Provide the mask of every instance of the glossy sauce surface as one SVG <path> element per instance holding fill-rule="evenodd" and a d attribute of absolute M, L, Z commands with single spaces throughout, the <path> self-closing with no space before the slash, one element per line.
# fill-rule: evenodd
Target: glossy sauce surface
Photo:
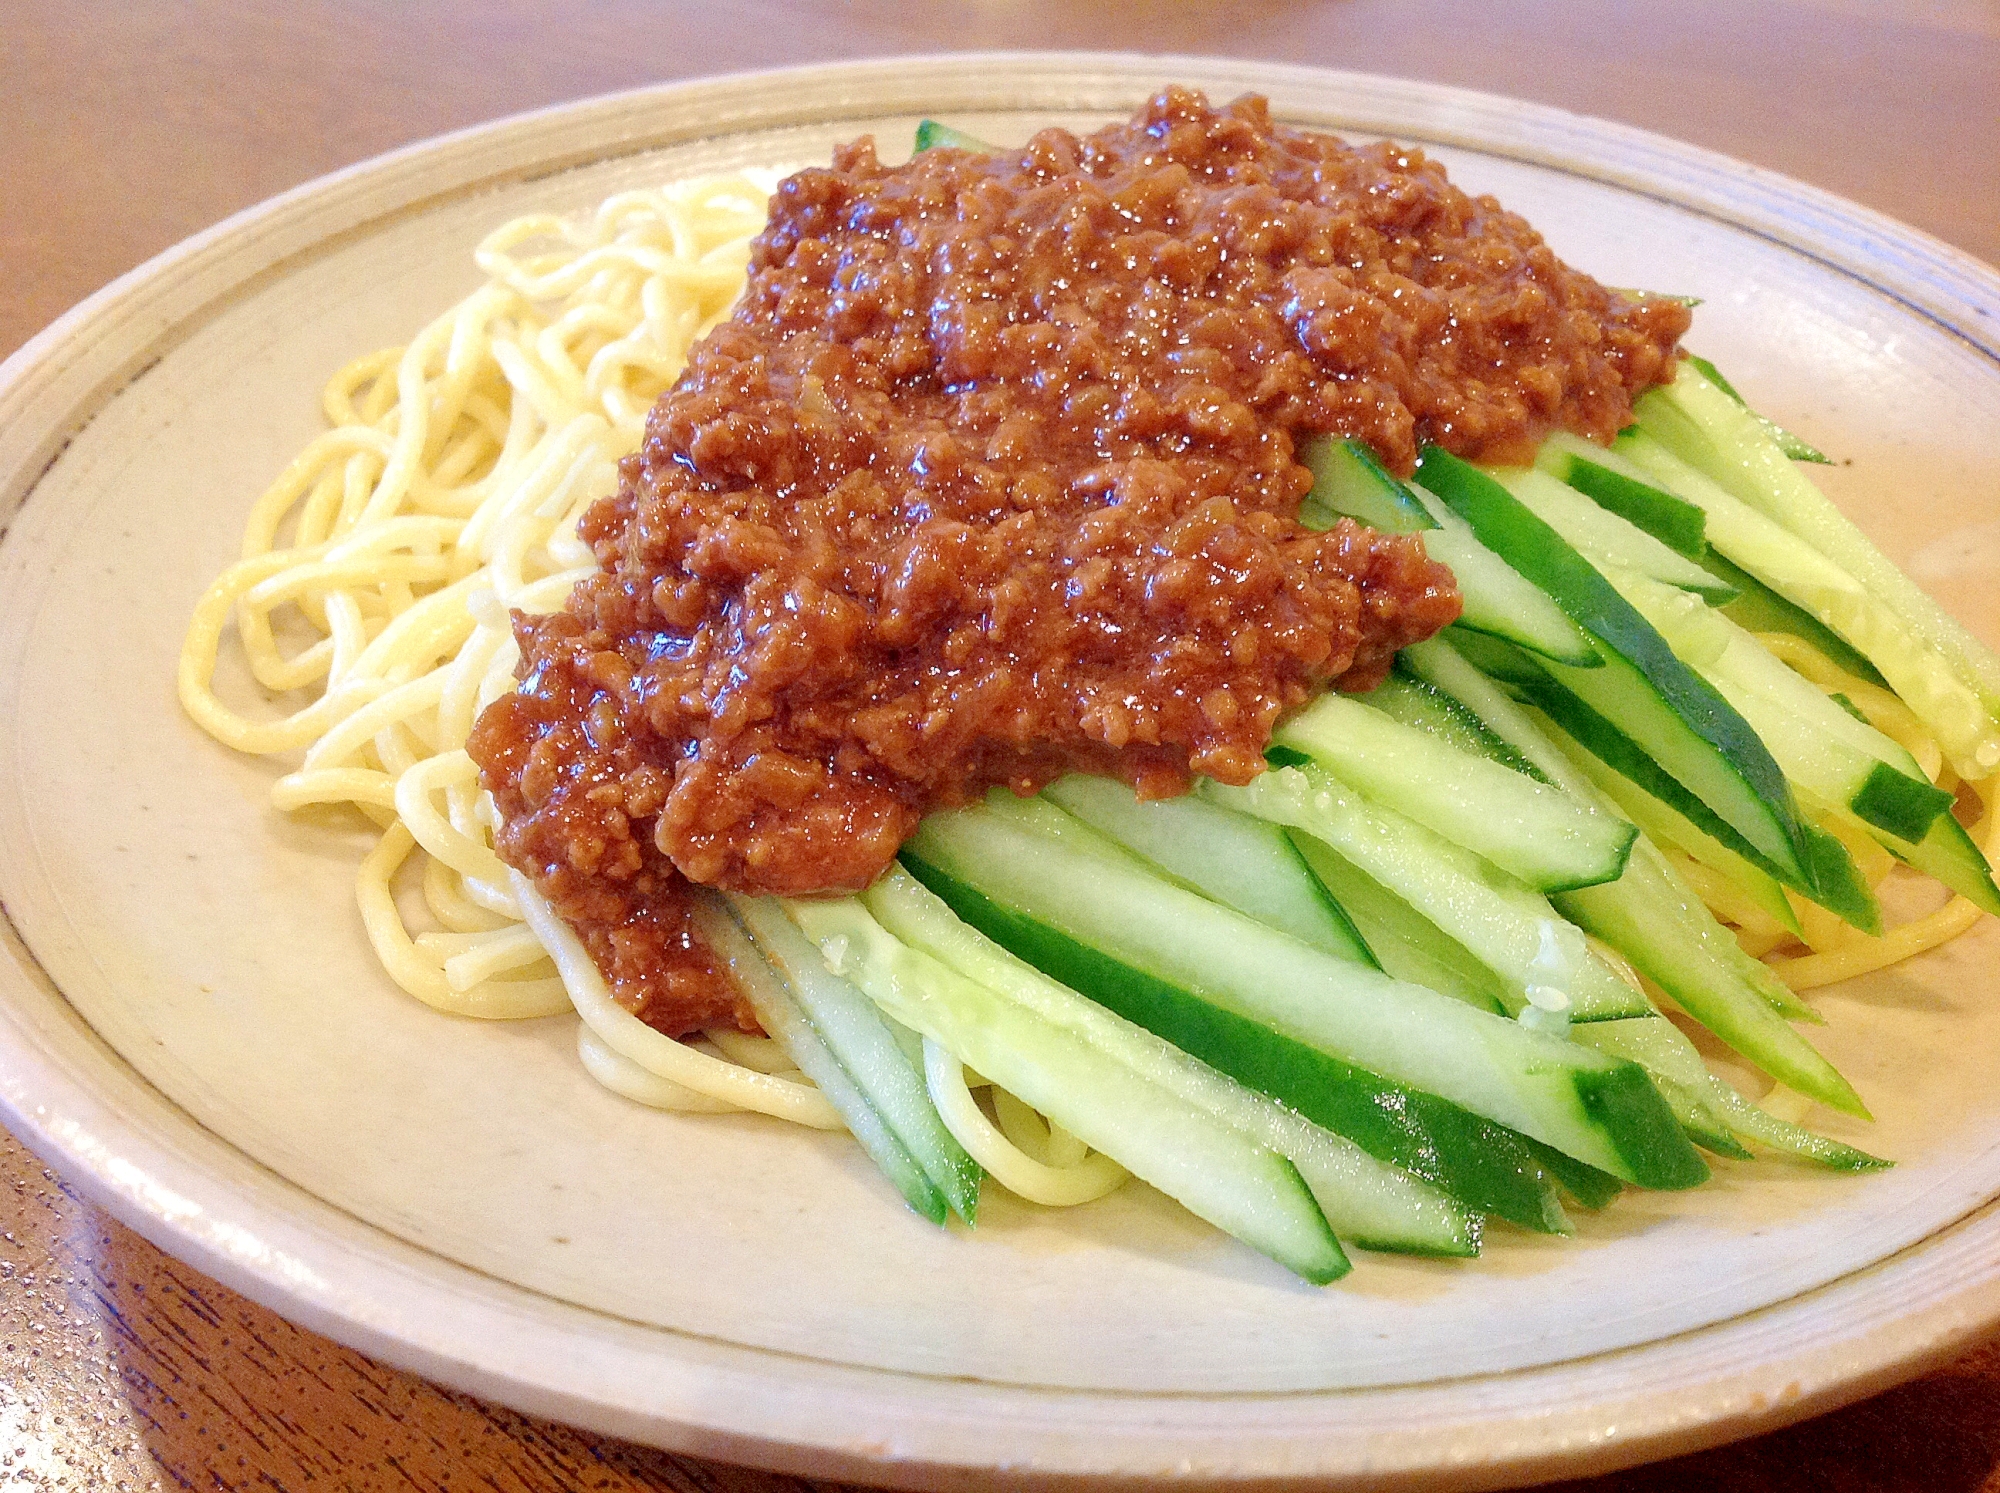
<path fill-rule="evenodd" d="M 1562 264 L 1521 218 L 1455 189 L 1421 152 L 1277 127 L 1255 97 L 1214 109 L 1199 94 L 1167 88 L 1131 121 L 1083 138 L 1050 129 L 1014 153 L 935 150 L 886 168 L 865 139 L 780 185 L 736 315 L 698 346 L 682 378 L 652 412 L 644 445 L 581 527 L 603 568 L 553 617 L 518 620 L 523 687 L 484 716 L 471 744 L 506 823 L 499 845 L 580 932 L 623 1000 L 670 1032 L 726 1020 L 736 1008 L 685 923 L 689 882 L 795 895 L 859 889 L 881 872 L 923 813 L 1001 783 L 1025 793 L 1072 769 L 1115 775 L 1152 797 L 1183 792 L 1197 773 L 1240 784 L 1256 774 L 1276 719 L 1330 684 L 1369 688 L 1394 654 L 1457 616 L 1456 587 L 1415 538 L 1300 526 L 1301 441 L 1327 433 L 1362 438 L 1405 473 L 1426 441 L 1471 457 L 1522 459 L 1557 424 L 1605 439 L 1627 420 L 1631 396 L 1668 370 L 1688 313 L 1675 302 L 1625 300 Z"/>

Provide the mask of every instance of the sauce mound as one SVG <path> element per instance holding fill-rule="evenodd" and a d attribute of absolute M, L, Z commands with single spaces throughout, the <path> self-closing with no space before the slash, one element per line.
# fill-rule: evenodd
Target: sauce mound
<path fill-rule="evenodd" d="M 581 526 L 602 567 L 551 617 L 516 617 L 522 685 L 483 714 L 469 745 L 504 820 L 498 848 L 578 931 L 622 1000 L 663 1031 L 750 1020 L 688 926 L 690 882 L 791 895 L 859 889 L 882 871 L 923 813 L 1003 783 L 1025 794 L 1072 769 L 1117 776 L 1150 798 L 1184 792 L 1196 773 L 1239 784 L 1256 775 L 1275 720 L 1328 685 L 1372 687 L 1397 650 L 1446 626 L 1460 610 L 1452 578 L 1410 537 L 1301 527 L 1299 441 L 1322 432 L 1359 437 L 1404 473 L 1425 441 L 1473 458 L 1524 459 L 1556 424 L 1605 440 L 1628 420 L 1631 396 L 1668 373 L 1688 317 L 1678 303 L 1625 300 L 1563 265 L 1522 219 L 1455 189 L 1422 153 L 1276 127 L 1256 97 L 1217 110 L 1190 91 L 1166 89 L 1129 123 L 1081 139 L 1056 129 L 990 157 L 943 149 L 885 168 L 866 139 L 778 187 L 735 316 L 708 336 L 650 416 L 643 446 Z"/>

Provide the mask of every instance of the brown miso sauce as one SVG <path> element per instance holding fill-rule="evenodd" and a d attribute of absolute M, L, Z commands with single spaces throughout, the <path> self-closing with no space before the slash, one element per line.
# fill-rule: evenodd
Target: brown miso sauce
<path fill-rule="evenodd" d="M 1670 374 L 1688 312 L 1674 301 L 1624 299 L 1561 263 L 1523 219 L 1456 189 L 1419 150 L 1364 145 L 1274 125 L 1261 98 L 1212 109 L 1198 93 L 1168 88 L 1130 121 L 1082 138 L 1055 129 L 993 156 L 938 149 L 886 168 L 865 139 L 778 187 L 736 314 L 697 345 L 681 378 L 650 414 L 644 444 L 580 529 L 602 567 L 551 617 L 517 617 L 521 687 L 482 715 L 469 745 L 505 822 L 497 843 L 583 938 L 621 1001 L 670 1034 L 728 1022 L 755 1027 L 688 924 L 692 883 L 796 895 L 858 890 L 880 874 L 923 814 L 1002 784 L 1024 794 L 1071 770 L 1114 775 L 1148 798 L 1183 793 L 1197 773 L 1238 784 L 1255 776 L 1276 720 L 1326 687 L 1372 688 L 1397 652 L 1457 617 L 1456 587 L 1414 537 L 1300 526 L 1301 441 L 1325 433 L 1361 438 L 1400 473 L 1427 441 L 1472 459 L 1525 460 L 1553 427 L 1605 440 L 1628 420 L 1633 395 Z"/>

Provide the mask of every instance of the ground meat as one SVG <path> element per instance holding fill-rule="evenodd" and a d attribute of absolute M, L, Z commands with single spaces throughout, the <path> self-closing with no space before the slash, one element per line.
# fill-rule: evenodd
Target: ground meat
<path fill-rule="evenodd" d="M 1460 604 L 1450 576 L 1410 537 L 1302 528 L 1295 515 L 1310 482 L 1297 443 L 1320 432 L 1359 436 L 1402 473 L 1427 441 L 1472 458 L 1525 459 L 1554 425 L 1606 439 L 1629 418 L 1631 395 L 1668 374 L 1687 312 L 1675 302 L 1625 300 L 1561 264 L 1524 220 L 1456 190 L 1421 152 L 1277 128 L 1256 97 L 1214 110 L 1196 93 L 1169 88 L 1131 121 L 1086 138 L 1045 130 L 1026 149 L 986 156 L 941 149 L 886 169 L 866 139 L 780 185 L 736 315 L 704 340 L 649 418 L 644 446 L 581 527 L 603 568 L 553 617 L 517 618 L 522 686 L 483 715 L 470 745 L 504 818 L 500 854 L 535 879 L 586 941 L 622 999 L 669 1032 L 742 1015 L 686 924 L 688 882 L 794 895 L 855 890 L 879 875 L 923 813 L 1003 783 L 1025 793 L 1072 769 L 1115 775 L 1150 797 L 1185 792 L 1194 773 L 1240 784 L 1257 774 L 1275 720 L 1328 685 L 1371 687 L 1397 650 L 1452 621 Z"/>

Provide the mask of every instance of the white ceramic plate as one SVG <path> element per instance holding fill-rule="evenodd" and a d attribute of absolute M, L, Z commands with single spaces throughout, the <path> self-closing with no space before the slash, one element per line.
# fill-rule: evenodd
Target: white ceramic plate
<path fill-rule="evenodd" d="M 1363 1257 L 1347 1282 L 1316 1292 L 1137 1185 L 1088 1209 L 1044 1214 L 993 1196 L 978 1234 L 934 1231 L 901 1209 L 853 1145 L 760 1120 L 669 1117 L 622 1103 L 584 1078 L 566 1019 L 498 1027 L 441 1019 L 394 991 L 368 955 L 350 901 L 361 837 L 338 821 L 286 820 L 265 805 L 273 767 L 226 753 L 179 716 L 170 676 L 190 603 L 232 553 L 250 500 L 318 426 L 317 389 L 351 355 L 400 340 L 475 282 L 468 251 L 490 224 L 528 209 L 579 209 L 618 187 L 735 165 L 802 162 L 865 130 L 898 147 L 924 112 L 1002 140 L 1122 115 L 1162 80 L 1268 93 L 1282 119 L 1425 144 L 1470 188 L 1497 194 L 1601 280 L 1702 295 L 1694 340 L 1770 413 L 1843 459 L 1824 475 L 1863 526 L 1972 625 L 2000 636 L 2000 609 L 1986 581 L 2000 552 L 2000 278 L 1940 244 L 1803 187 L 1650 135 L 1479 95 L 1353 75 L 1189 59 L 986 56 L 854 65 L 669 87 L 529 115 L 395 154 L 273 200 L 168 253 L 84 304 L 0 368 L 0 896 L 0 1111 L 96 1199 L 164 1246 L 299 1321 L 468 1391 L 674 1448 L 828 1475 L 955 1487 L 1151 1477 L 1465 1488 L 1602 1468 L 1748 1433 L 1862 1394 L 1944 1358 L 2000 1314 L 2000 1094 L 1991 926 L 1909 968 L 1827 995 L 1824 1045 L 1877 1110 L 1877 1126 L 1826 1125 L 1901 1162 L 1860 1180 L 1778 1165 L 1720 1165 L 1714 1185 L 1684 1197 L 1629 1195 L 1566 1243 L 1498 1230 L 1476 1264 Z"/>

